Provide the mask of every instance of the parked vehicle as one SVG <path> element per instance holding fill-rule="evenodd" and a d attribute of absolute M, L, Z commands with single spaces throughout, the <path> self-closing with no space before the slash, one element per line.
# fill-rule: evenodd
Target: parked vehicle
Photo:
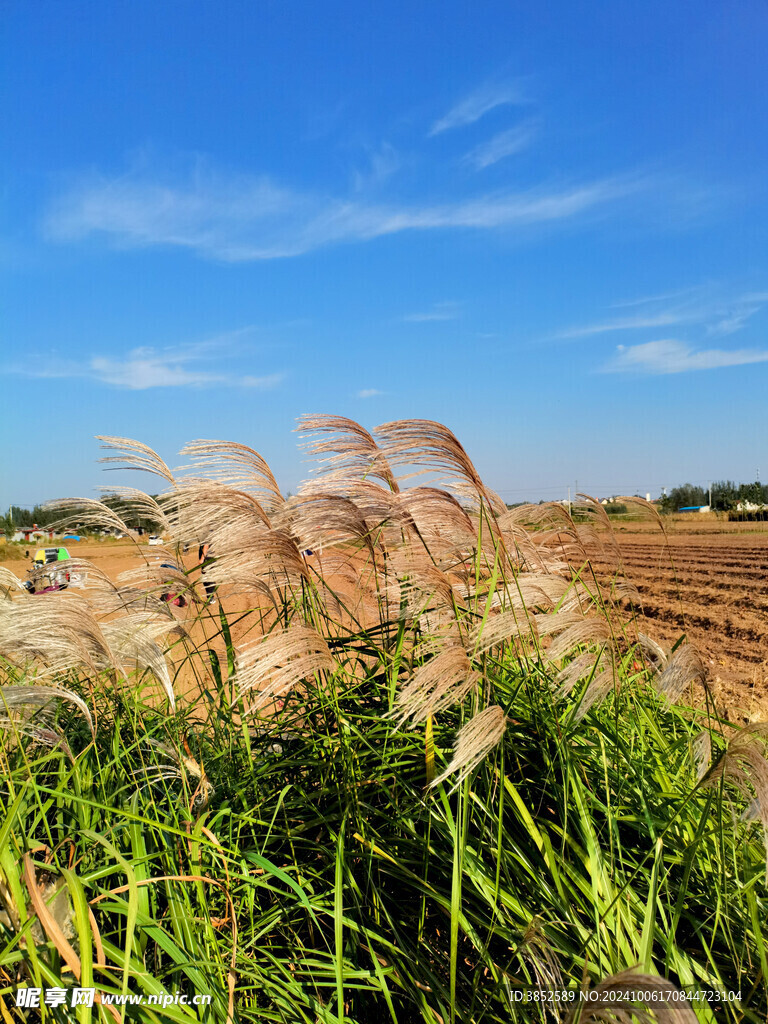
<path fill-rule="evenodd" d="M 47 548 L 39 548 L 35 553 L 33 561 L 33 567 L 41 567 L 55 562 L 69 559 L 70 555 L 67 549 L 63 547 L 49 547 Z"/>

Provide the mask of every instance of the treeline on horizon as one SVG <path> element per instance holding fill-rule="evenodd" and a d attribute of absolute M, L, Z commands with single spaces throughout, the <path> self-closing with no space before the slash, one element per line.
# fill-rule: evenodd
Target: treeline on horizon
<path fill-rule="evenodd" d="M 11 505 L 5 515 L 0 518 L 0 534 L 11 535 L 18 527 L 30 527 L 34 525 L 44 529 L 53 524 L 61 521 L 63 514 L 61 509 L 49 507 L 45 504 L 38 504 L 31 508 Z M 154 530 L 156 524 L 148 519 L 144 519 L 129 511 L 124 500 L 118 496 L 108 495 L 99 500 L 122 516 L 127 525 L 134 529 Z M 76 532 L 79 528 L 77 509 L 69 509 L 66 514 L 69 529 Z M 83 522 L 87 522 L 86 512 L 83 508 Z"/>
<path fill-rule="evenodd" d="M 675 487 L 659 498 L 659 510 L 667 514 L 681 509 L 709 505 L 713 510 L 727 512 L 735 510 L 738 504 L 746 502 L 759 506 L 768 505 L 768 485 L 758 482 L 737 484 L 732 480 L 712 482 L 711 488 L 688 483 Z M 4 516 L 0 516 L 0 534 L 11 535 L 16 528 L 36 525 L 41 528 L 45 528 L 61 519 L 61 510 L 38 504 L 31 508 L 12 505 Z M 119 496 L 109 495 L 102 498 L 103 503 L 123 515 L 126 511 L 125 503 Z M 156 526 L 149 520 L 140 519 L 133 514 L 126 520 L 128 527 L 150 531 Z M 78 530 L 77 511 L 72 509 L 68 514 L 71 529 Z M 628 512 L 627 506 L 616 503 L 610 511 L 618 514 Z M 507 507 L 515 507 L 527 503 L 519 502 Z"/>
<path fill-rule="evenodd" d="M 673 512 L 685 508 L 709 505 L 715 511 L 733 511 L 739 503 L 748 503 L 760 506 L 768 504 L 768 484 L 762 484 L 758 481 L 746 484 L 726 480 L 712 483 L 711 488 L 693 485 L 689 483 L 673 488 L 670 492 L 659 499 L 660 511 Z"/>

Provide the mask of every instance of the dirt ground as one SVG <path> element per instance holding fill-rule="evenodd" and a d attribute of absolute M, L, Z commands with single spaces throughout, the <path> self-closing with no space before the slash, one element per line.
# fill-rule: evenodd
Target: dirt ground
<path fill-rule="evenodd" d="M 666 536 L 649 523 L 616 523 L 615 529 L 627 575 L 639 589 L 643 606 L 641 628 L 659 641 L 673 644 L 683 633 L 702 650 L 721 709 L 741 718 L 768 720 L 768 523 L 725 523 L 709 517 L 666 519 Z M 72 557 L 89 559 L 114 580 L 122 572 L 140 564 L 135 546 L 126 540 L 67 542 Z M 5 559 L 0 545 L 0 564 L 24 578 L 30 561 Z M 201 623 L 206 635 L 196 638 L 204 644 L 218 632 L 218 620 L 214 613 Z M 142 544 L 142 553 L 150 562 L 167 560 L 160 550 Z M 233 630 L 235 640 L 244 640 L 245 623 Z M 189 551 L 187 568 L 197 564 L 196 552 Z M 184 618 L 184 611 L 173 609 L 175 617 Z M 36 549 L 30 545 L 30 559 Z"/>
<path fill-rule="evenodd" d="M 701 650 L 708 668 L 714 691 L 724 710 L 740 718 L 768 721 L 768 523 L 727 523 L 697 515 L 696 519 L 679 517 L 666 523 L 667 537 L 649 524 L 617 525 L 616 531 L 627 575 L 640 591 L 647 632 L 661 641 L 674 642 L 683 633 Z"/>

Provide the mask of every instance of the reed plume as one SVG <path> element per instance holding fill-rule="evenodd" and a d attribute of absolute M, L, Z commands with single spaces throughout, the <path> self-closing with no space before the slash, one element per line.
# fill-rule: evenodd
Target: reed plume
<path fill-rule="evenodd" d="M 307 452 L 319 458 L 320 472 L 331 475 L 336 483 L 374 478 L 382 482 L 394 493 L 398 493 L 399 487 L 385 452 L 378 446 L 373 436 L 357 422 L 346 417 L 324 414 L 309 414 L 300 417 L 297 429 L 303 435 L 312 438 L 302 445 Z"/>
<path fill-rule="evenodd" d="M 380 440 L 382 449 L 391 465 L 414 467 L 419 472 L 439 471 L 448 473 L 453 482 L 470 484 L 475 494 L 486 501 L 488 507 L 498 514 L 506 511 L 506 505 L 492 492 L 486 489 L 474 465 L 463 447 L 453 433 L 444 425 L 434 421 L 414 419 L 393 421 L 381 425 L 374 430 Z"/>
<path fill-rule="evenodd" d="M 501 707 L 493 705 L 480 712 L 458 731 L 455 742 L 453 758 L 445 770 L 432 781 L 430 789 L 454 775 L 454 789 L 461 783 L 501 740 L 506 728 L 506 718 Z"/>
<path fill-rule="evenodd" d="M 731 784 L 749 804 L 741 817 L 745 820 L 759 820 L 763 830 L 766 853 L 768 857 L 768 762 L 766 758 L 768 739 L 768 723 L 753 723 L 740 730 L 728 743 L 726 750 L 702 778 L 701 785 L 706 788 L 725 783 Z"/>
<path fill-rule="evenodd" d="M 448 644 L 442 651 L 415 671 L 410 679 L 398 694 L 393 709 L 389 714 L 401 725 L 407 721 L 414 726 L 460 702 L 471 692 L 479 687 L 481 676 L 473 667 L 463 648 L 455 644 Z"/>
<path fill-rule="evenodd" d="M 263 708 L 277 699 L 286 696 L 302 681 L 319 672 L 333 672 L 335 663 L 325 640 L 314 630 L 306 626 L 292 625 L 284 629 L 279 629 L 266 637 L 243 648 L 238 652 L 235 681 L 239 698 L 243 699 L 255 689 L 256 695 L 254 703 L 245 712 L 250 714 Z"/>
<path fill-rule="evenodd" d="M 102 442 L 101 449 L 117 453 L 103 457 L 98 461 L 109 464 L 106 468 L 117 470 L 131 470 L 148 472 L 161 477 L 170 483 L 174 483 L 174 477 L 170 469 L 160 456 L 149 446 L 133 439 L 103 435 L 97 435 L 97 439 Z"/>
<path fill-rule="evenodd" d="M 180 454 L 194 458 L 194 471 L 204 470 L 205 477 L 238 491 L 243 491 L 255 497 L 268 516 L 274 515 L 282 506 L 285 500 L 266 460 L 255 450 L 245 445 L 223 440 L 195 440 L 185 446 Z"/>
<path fill-rule="evenodd" d="M 588 992 L 588 998 L 583 1002 L 575 1000 L 564 1024 L 643 1024 L 698 1024 L 698 1018 L 678 988 L 666 979 L 658 976 L 639 972 L 632 968 L 606 978 Z M 625 993 L 647 993 L 647 1000 L 627 1000 Z"/>

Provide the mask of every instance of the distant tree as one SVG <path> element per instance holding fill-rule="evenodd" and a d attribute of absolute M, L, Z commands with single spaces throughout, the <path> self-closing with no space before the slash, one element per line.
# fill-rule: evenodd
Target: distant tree
<path fill-rule="evenodd" d="M 663 502 L 664 510 L 669 511 L 678 511 L 682 508 L 701 506 L 707 504 L 707 495 L 704 488 L 689 483 L 687 483 L 681 486 L 673 488 L 666 497 L 667 501 Z"/>
<path fill-rule="evenodd" d="M 739 499 L 739 488 L 733 481 L 727 480 L 722 481 L 717 481 L 712 483 L 712 508 L 721 511 L 730 511 L 735 507 Z"/>
<path fill-rule="evenodd" d="M 765 502 L 764 490 L 766 490 L 758 480 L 753 483 L 747 484 L 740 484 L 738 490 L 738 500 L 742 502 L 748 502 L 760 506 Z"/>

